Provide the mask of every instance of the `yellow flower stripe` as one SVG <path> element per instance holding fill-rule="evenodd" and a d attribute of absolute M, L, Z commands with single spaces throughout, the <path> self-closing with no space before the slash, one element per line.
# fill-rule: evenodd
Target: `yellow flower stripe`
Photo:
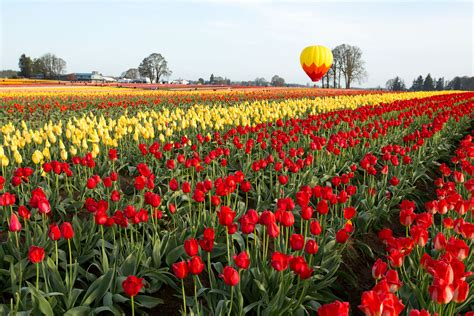
<path fill-rule="evenodd" d="M 203 134 L 213 130 L 221 131 L 232 126 L 243 125 L 253 126 L 257 124 L 287 118 L 296 118 L 308 114 L 314 114 L 341 109 L 354 109 L 360 106 L 377 104 L 449 93 L 453 91 L 431 92 L 393 93 L 349 96 L 342 96 L 311 99 L 298 99 L 279 101 L 263 101 L 243 102 L 232 105 L 226 104 L 201 105 L 197 104 L 186 108 L 180 108 L 140 111 L 132 116 L 126 112 L 116 119 L 106 118 L 102 116 L 95 116 L 91 113 L 77 117 L 73 116 L 65 121 L 53 122 L 49 121 L 39 128 L 33 129 L 28 126 L 28 122 L 22 121 L 20 126 L 16 126 L 11 122 L 1 127 L 0 139 L 3 138 L 3 143 L 0 143 L 0 165 L 8 165 L 12 159 L 19 165 L 23 162 L 25 157 L 37 164 L 50 159 L 66 160 L 69 154 L 73 155 L 82 154 L 89 151 L 95 156 L 99 154 L 102 148 L 129 146 L 132 139 L 134 143 L 153 141 L 158 138 L 161 142 L 170 141 L 173 135 L 184 135 L 188 129 L 196 129 Z"/>

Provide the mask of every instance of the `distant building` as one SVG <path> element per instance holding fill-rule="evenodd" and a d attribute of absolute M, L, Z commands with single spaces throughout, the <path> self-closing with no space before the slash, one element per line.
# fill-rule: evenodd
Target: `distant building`
<path fill-rule="evenodd" d="M 72 73 L 63 75 L 62 74 L 60 78 L 61 80 L 70 81 L 93 82 L 113 82 L 117 81 L 114 78 L 110 77 L 103 76 L 96 71 L 92 71 L 91 73 Z"/>
<path fill-rule="evenodd" d="M 189 85 L 190 83 L 189 81 L 182 79 L 176 79 L 178 80 L 174 80 L 170 82 L 170 84 L 174 84 Z"/>

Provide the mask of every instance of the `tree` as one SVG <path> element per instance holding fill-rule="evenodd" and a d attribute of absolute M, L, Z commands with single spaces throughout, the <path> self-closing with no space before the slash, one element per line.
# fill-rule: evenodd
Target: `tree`
<path fill-rule="evenodd" d="M 393 91 L 403 91 L 407 89 L 403 80 L 397 76 L 396 77 L 387 81 L 386 86 L 387 89 Z"/>
<path fill-rule="evenodd" d="M 366 72 L 364 66 L 364 62 L 362 59 L 362 51 L 359 47 L 346 44 L 343 44 L 336 47 L 340 53 L 340 64 L 339 66 L 345 80 L 346 89 L 350 89 L 352 81 L 357 81 L 359 82 L 366 77 Z"/>
<path fill-rule="evenodd" d="M 329 87 L 331 79 L 332 81 L 333 88 L 341 88 L 340 81 L 342 74 L 341 68 L 342 60 L 342 53 L 344 46 L 340 45 L 338 46 L 332 50 L 333 58 L 333 63 L 325 76 L 326 76 L 327 84 L 328 89 Z"/>
<path fill-rule="evenodd" d="M 137 68 L 131 68 L 129 69 L 123 73 L 122 72 L 122 76 L 123 78 L 132 79 L 138 79 L 139 77 L 139 72 Z"/>
<path fill-rule="evenodd" d="M 452 81 L 451 85 L 453 90 L 461 90 L 461 78 L 456 76 Z"/>
<path fill-rule="evenodd" d="M 18 62 L 19 68 L 20 69 L 19 76 L 21 76 L 26 78 L 30 78 L 32 75 L 32 69 L 33 63 L 32 59 L 24 54 L 22 54 L 19 59 L 19 64 Z"/>
<path fill-rule="evenodd" d="M 422 76 L 420 75 L 413 81 L 412 86 L 410 89 L 410 90 L 415 91 L 421 91 L 423 89 L 423 85 L 424 81 Z"/>
<path fill-rule="evenodd" d="M 202 84 L 201 85 L 205 83 L 204 79 L 203 78 L 199 78 L 198 80 L 198 84 Z"/>
<path fill-rule="evenodd" d="M 144 77 L 149 78 L 151 83 L 159 82 L 161 78 L 170 76 L 172 72 L 170 70 L 167 65 L 167 61 L 165 59 L 161 54 L 157 53 L 153 53 L 145 58 L 143 60 L 139 66 L 138 70 L 140 75 Z"/>
<path fill-rule="evenodd" d="M 58 78 L 65 71 L 66 67 L 66 62 L 62 59 L 50 53 L 47 53 L 39 58 L 34 60 L 32 69 L 34 73 L 38 74 L 43 74 L 44 78 L 50 78 L 48 79 Z"/>
<path fill-rule="evenodd" d="M 214 84 L 214 80 L 215 82 L 214 78 L 214 74 L 211 74 L 209 82 L 211 85 Z"/>
<path fill-rule="evenodd" d="M 274 86 L 284 86 L 285 84 L 285 79 L 277 75 L 274 75 L 271 80 L 271 85 Z"/>
<path fill-rule="evenodd" d="M 439 78 L 436 82 L 435 87 L 436 90 L 440 91 L 445 89 L 445 85 L 444 78 L 443 77 Z"/>
<path fill-rule="evenodd" d="M 267 86 L 268 84 L 268 82 L 265 78 L 261 77 L 262 78 L 257 77 L 254 81 L 255 86 Z"/>
<path fill-rule="evenodd" d="M 434 82 L 430 74 L 428 74 L 425 78 L 423 83 L 423 87 L 422 90 L 425 91 L 430 91 L 434 90 Z"/>

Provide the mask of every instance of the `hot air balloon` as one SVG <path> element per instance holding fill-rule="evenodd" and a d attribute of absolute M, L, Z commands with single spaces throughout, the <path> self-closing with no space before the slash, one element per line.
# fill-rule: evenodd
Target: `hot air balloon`
<path fill-rule="evenodd" d="M 330 68 L 333 62 L 333 56 L 331 50 L 326 47 L 322 46 L 309 46 L 304 48 L 300 56 L 300 62 L 303 69 L 313 82 L 320 80 L 326 73 Z"/>

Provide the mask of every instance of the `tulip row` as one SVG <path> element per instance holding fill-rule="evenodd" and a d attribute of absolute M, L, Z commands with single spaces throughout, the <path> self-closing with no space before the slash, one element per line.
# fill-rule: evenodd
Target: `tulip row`
<path fill-rule="evenodd" d="M 184 108 L 165 109 L 161 111 L 139 111 L 130 115 L 126 112 L 115 119 L 105 119 L 104 115 L 95 116 L 90 113 L 79 117 L 73 116 L 46 123 L 37 127 L 35 121 L 22 121 L 17 124 L 10 122 L 2 126 L 0 142 L 0 164 L 6 166 L 12 161 L 19 165 L 31 162 L 38 164 L 45 160 L 66 160 L 71 155 L 85 154 L 90 151 L 95 158 L 104 148 L 117 147 L 128 156 L 133 154 L 127 152 L 128 143 L 150 142 L 156 138 L 162 143 L 174 138 L 198 136 L 204 140 L 203 134 L 210 138 L 210 131 L 221 131 L 237 125 L 246 126 L 253 126 L 282 119 L 294 118 L 342 109 L 354 109 L 364 104 L 372 105 L 433 95 L 438 95 L 443 92 L 419 92 L 402 94 L 380 94 L 349 96 L 343 96 L 332 98 L 302 99 L 269 102 L 265 101 L 244 102 L 233 105 L 224 104 L 196 105 Z"/>
<path fill-rule="evenodd" d="M 66 113 L 73 112 L 86 112 L 90 111 L 96 113 L 110 110 L 111 115 L 116 111 L 122 112 L 125 108 L 131 110 L 137 108 L 144 109 L 155 109 L 159 107 L 187 107 L 197 104 L 204 104 L 219 103 L 224 105 L 232 103 L 249 101 L 281 100 L 309 98 L 311 99 L 320 97 L 344 95 L 355 95 L 384 93 L 380 91 L 313 89 L 304 88 L 294 89 L 276 88 L 208 90 L 185 91 L 147 90 L 127 88 L 105 87 L 98 87 L 89 86 L 85 87 L 68 87 L 18 88 L 12 89 L 0 88 L 0 124 L 16 118 L 29 119 L 40 118 L 45 115 L 49 117 L 59 118 Z"/>
<path fill-rule="evenodd" d="M 363 293 L 360 307 L 366 315 L 386 315 L 399 314 L 405 307 L 410 316 L 449 315 L 457 315 L 461 313 L 474 310 L 474 296 L 468 289 L 473 286 L 474 281 L 471 276 L 474 265 L 472 254 L 474 231 L 473 213 L 474 209 L 474 142 L 471 134 L 463 139 L 451 160 L 452 169 L 443 162 L 439 167 L 440 177 L 434 181 L 436 199 L 426 202 L 418 213 L 414 213 L 417 207 L 413 201 L 403 200 L 399 207 L 399 223 L 406 228 L 405 236 L 395 237 L 391 229 L 385 228 L 379 232 L 379 238 L 385 244 L 387 251 L 386 261 L 378 258 L 371 271 L 376 283 L 372 290 Z M 474 315 L 471 311 L 465 315 Z"/>
<path fill-rule="evenodd" d="M 247 313 L 279 314 L 316 313 L 323 315 L 343 315 L 348 305 L 340 302 L 320 306 L 335 299 L 332 290 L 345 249 L 356 234 L 384 224 L 407 194 L 413 193 L 413 185 L 433 164 L 471 121 L 474 107 L 474 94 L 463 93 L 432 96 L 420 99 L 409 99 L 408 94 L 391 103 L 316 114 L 311 101 L 306 105 L 300 100 L 288 102 L 306 107 L 301 112 L 285 102 L 282 113 L 245 127 L 226 124 L 204 136 L 188 128 L 176 131 L 172 142 L 161 143 L 155 136 L 140 144 L 125 135 L 119 146 L 106 145 L 100 140 L 100 151 L 70 153 L 73 157 L 61 157 L 61 148 L 51 147 L 49 157 L 31 143 L 34 158 L 22 162 L 23 167 L 3 164 L 0 180 L 0 205 L 2 221 L 0 275 L 2 299 L 1 311 L 44 313 L 120 313 L 150 310 L 162 301 L 163 291 L 176 291 L 182 297 L 182 313 L 241 315 Z M 43 129 L 48 141 L 52 142 L 48 132 L 59 138 L 63 134 Z M 4 156 L 14 161 L 12 156 L 10 138 Z M 4 135 L 13 136 L 12 125 L 6 125 Z M 87 125 L 90 130 L 98 125 Z"/>

